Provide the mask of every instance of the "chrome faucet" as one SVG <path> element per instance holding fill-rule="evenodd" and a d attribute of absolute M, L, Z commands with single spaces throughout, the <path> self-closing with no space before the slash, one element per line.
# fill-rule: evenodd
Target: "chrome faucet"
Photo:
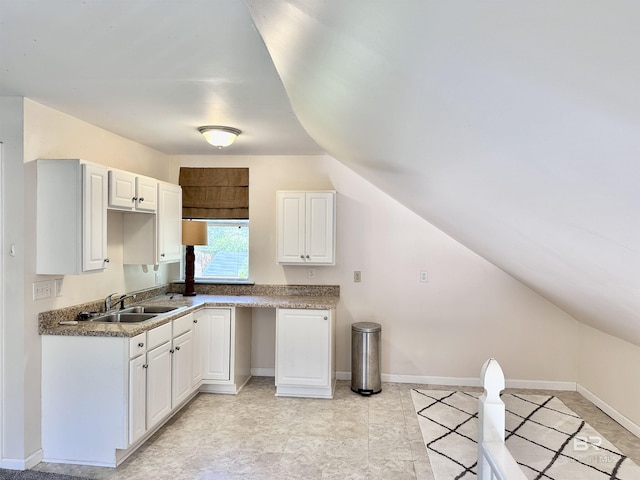
<path fill-rule="evenodd" d="M 115 292 L 106 296 L 105 301 L 104 299 L 105 312 L 109 312 L 111 310 L 112 306 L 112 296 L 115 295 Z"/>
<path fill-rule="evenodd" d="M 114 306 L 119 304 L 119 307 L 116 307 L 116 309 L 124 309 L 124 301 L 130 298 L 136 298 L 136 294 L 129 294 L 121 295 L 114 303 L 113 295 L 116 295 L 116 293 L 111 293 L 105 298 L 104 302 L 105 308 L 105 312 L 111 311 Z"/>
<path fill-rule="evenodd" d="M 136 294 L 132 294 L 126 295 L 127 294 L 123 295 L 119 298 L 117 303 L 119 303 L 120 304 L 119 309 L 123 309 L 124 307 L 124 301 L 129 298 L 135 299 L 136 298 Z"/>

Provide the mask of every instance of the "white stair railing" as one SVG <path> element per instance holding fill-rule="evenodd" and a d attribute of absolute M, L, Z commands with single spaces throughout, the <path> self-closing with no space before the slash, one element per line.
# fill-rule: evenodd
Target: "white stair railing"
<path fill-rule="evenodd" d="M 505 383 L 503 371 L 497 361 L 493 357 L 484 363 L 481 372 L 481 383 L 485 392 L 480 396 L 478 416 L 479 420 L 478 437 L 478 480 L 527 480 L 525 475 L 505 445 L 505 406 L 500 397 L 500 393 L 505 387 Z"/>

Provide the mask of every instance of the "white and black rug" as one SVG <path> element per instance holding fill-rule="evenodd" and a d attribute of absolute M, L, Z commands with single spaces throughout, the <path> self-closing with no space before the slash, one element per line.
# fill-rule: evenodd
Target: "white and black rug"
<path fill-rule="evenodd" d="M 506 444 L 528 479 L 576 480 L 636 480 L 640 479 L 640 467 L 620 452 L 607 440 L 556 397 L 538 395 L 502 394 L 506 408 L 505 431 Z M 412 398 L 433 471 L 436 480 L 470 479 L 477 476 L 478 398 L 480 393 L 473 392 L 426 390 L 412 390 Z"/>

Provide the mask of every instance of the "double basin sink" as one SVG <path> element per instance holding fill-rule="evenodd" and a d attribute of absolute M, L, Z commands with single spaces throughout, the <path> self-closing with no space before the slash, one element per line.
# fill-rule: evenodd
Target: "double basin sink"
<path fill-rule="evenodd" d="M 141 305 L 137 306 L 133 306 L 119 310 L 103 314 L 89 319 L 90 322 L 105 323 L 140 323 L 157 317 L 161 315 L 176 312 L 174 311 L 185 309 L 186 307 L 165 306 L 155 305 Z"/>

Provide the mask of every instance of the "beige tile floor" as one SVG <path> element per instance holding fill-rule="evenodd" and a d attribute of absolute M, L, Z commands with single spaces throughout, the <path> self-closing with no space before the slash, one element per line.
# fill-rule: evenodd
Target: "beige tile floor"
<path fill-rule="evenodd" d="M 299 399 L 276 397 L 273 378 L 254 377 L 237 396 L 200 394 L 118 468 L 108 468 L 41 463 L 34 469 L 104 480 L 124 479 L 131 480 L 165 479 L 188 480 L 240 479 L 433 479 L 430 464 L 421 436 L 410 393 L 412 388 L 438 388 L 452 390 L 457 388 L 385 383 L 380 394 L 368 398 L 351 393 L 348 382 L 339 382 L 334 400 Z M 543 392 L 556 395 L 619 448 L 640 464 L 640 439 L 628 432 L 575 392 Z M 522 393 L 539 393 L 529 390 Z"/>

